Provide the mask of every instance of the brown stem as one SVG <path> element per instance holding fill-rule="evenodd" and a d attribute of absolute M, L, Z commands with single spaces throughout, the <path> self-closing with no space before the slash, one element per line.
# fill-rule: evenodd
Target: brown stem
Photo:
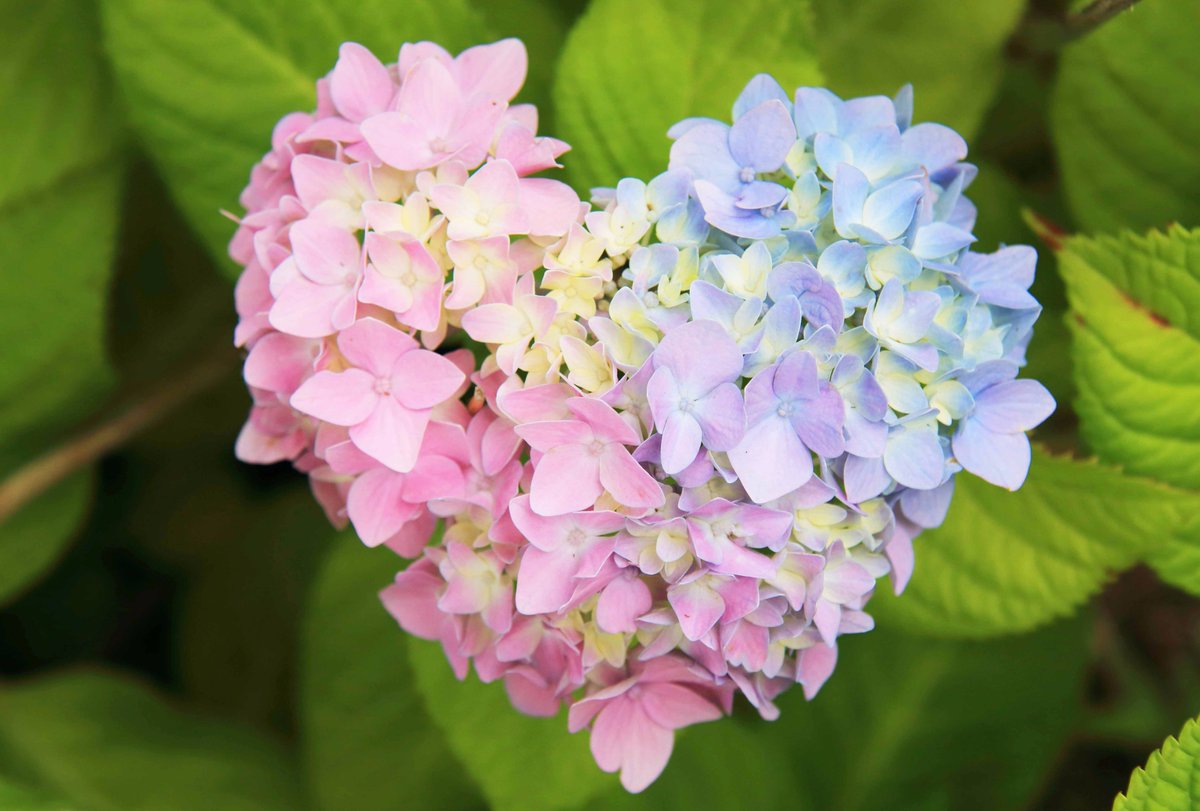
<path fill-rule="evenodd" d="M 1135 6 L 1141 0 L 1096 0 L 1078 12 L 1068 15 L 1064 21 L 1064 41 L 1068 41 L 1082 36 L 1093 30 L 1118 14 Z"/>
<path fill-rule="evenodd" d="M 22 507 L 73 472 L 91 463 L 120 446 L 193 396 L 213 385 L 228 373 L 229 365 L 226 359 L 209 359 L 189 369 L 116 416 L 102 422 L 20 467 L 0 484 L 0 526 Z"/>

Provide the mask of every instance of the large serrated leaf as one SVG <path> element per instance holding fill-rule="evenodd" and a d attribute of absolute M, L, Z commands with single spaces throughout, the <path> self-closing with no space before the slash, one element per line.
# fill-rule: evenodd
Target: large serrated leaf
<path fill-rule="evenodd" d="M 231 273 L 234 265 L 223 258 L 234 226 L 219 215 L 222 209 L 235 210 L 252 166 L 269 147 L 272 127 L 284 113 L 315 108 L 315 81 L 333 68 L 341 42 L 358 40 L 382 59 L 392 62 L 402 42 L 429 39 L 455 51 L 486 39 L 482 18 L 466 0 L 320 0 L 310 3 L 285 3 L 274 0 L 201 0 L 165 4 L 156 0 L 103 0 L 105 42 L 127 103 L 130 120 L 166 178 L 176 201 L 211 251 Z"/>
<path fill-rule="evenodd" d="M 1114 811 L 1192 811 L 1200 806 L 1200 721 L 1194 719 L 1187 722 L 1177 737 L 1168 737 L 1161 748 L 1151 755 L 1145 767 L 1137 769 L 1133 774 L 1128 788 L 1115 799 L 1113 807 Z"/>
<path fill-rule="evenodd" d="M 104 344 L 105 309 L 115 238 L 121 168 L 117 148 L 118 130 L 97 38 L 97 24 L 91 4 L 77 0 L 5 0 L 0 3 L 0 52 L 5 53 L 0 65 L 0 140 L 6 148 L 5 170 L 0 173 L 0 299 L 5 307 L 0 329 L 3 362 L 0 366 L 0 481 L 55 442 L 102 400 L 112 381 Z M 85 514 L 90 492 L 88 474 L 80 474 L 14 513 L 0 530 L 0 602 L 10 600 L 55 561 Z"/>
<path fill-rule="evenodd" d="M 1081 227 L 1094 232 L 1161 226 L 1173 221 L 1200 226 L 1200 150 L 1200 109 L 1195 91 L 1195 77 L 1200 74 L 1200 3 L 1170 0 L 1144 3 L 1113 19 L 1064 50 L 1051 108 L 1051 127 L 1068 202 Z"/>
<path fill-rule="evenodd" d="M 945 123 L 969 137 L 979 125 L 999 85 L 1004 67 L 1003 46 L 1018 23 L 1025 4 L 1022 0 L 995 0 L 966 4 L 957 0 L 924 0 L 918 4 L 905 0 L 816 0 L 815 6 L 817 29 L 816 45 L 822 68 L 832 89 L 844 95 L 893 94 L 902 84 L 911 83 L 915 89 L 916 120 Z"/>
<path fill-rule="evenodd" d="M 1075 611 L 1103 586 L 1111 575 L 1133 564 L 1200 508 L 1200 496 L 1123 474 L 1111 467 L 1052 456 L 1036 450 L 1027 483 L 1013 494 L 970 476 L 960 475 L 949 514 L 943 526 L 923 533 L 914 543 L 916 566 L 909 588 L 898 600 L 881 593 L 872 604 L 882 622 L 893 622 L 909 630 L 940 636 L 983 637 L 1028 630 Z"/>
<path fill-rule="evenodd" d="M 572 30 L 563 51 L 554 92 L 559 135 L 575 147 L 565 162 L 574 185 L 582 191 L 597 185 L 612 186 L 625 175 L 648 179 L 667 167 L 669 144 L 665 134 L 671 125 L 688 116 L 712 116 L 726 121 L 738 92 L 756 73 L 769 72 L 787 88 L 819 82 L 807 3 L 794 0 L 750 0 L 738 3 L 704 0 L 595 0 Z"/>
<path fill-rule="evenodd" d="M 1059 256 L 1072 311 L 1073 352 L 1079 396 L 1077 407 L 1085 440 L 1103 460 L 1122 465 L 1128 471 L 1183 487 L 1200 489 L 1200 423 L 1194 407 L 1200 395 L 1200 230 L 1171 229 L 1167 232 L 1068 239 Z"/>

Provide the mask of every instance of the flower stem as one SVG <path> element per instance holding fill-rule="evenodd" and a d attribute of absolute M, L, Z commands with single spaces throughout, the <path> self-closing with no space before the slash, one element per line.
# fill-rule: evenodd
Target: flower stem
<path fill-rule="evenodd" d="M 94 462 L 107 453 L 117 448 L 196 395 L 212 386 L 229 373 L 229 360 L 223 357 L 218 359 L 210 358 L 190 368 L 177 377 L 168 379 L 162 386 L 111 418 L 106 419 L 18 468 L 0 484 L 0 526 L 25 505 L 75 471 Z"/>
<path fill-rule="evenodd" d="M 1090 4 L 1076 13 L 1067 15 L 1064 21 L 1064 41 L 1069 41 L 1083 36 L 1106 22 L 1113 17 L 1137 4 L 1141 0 L 1095 0 Z"/>

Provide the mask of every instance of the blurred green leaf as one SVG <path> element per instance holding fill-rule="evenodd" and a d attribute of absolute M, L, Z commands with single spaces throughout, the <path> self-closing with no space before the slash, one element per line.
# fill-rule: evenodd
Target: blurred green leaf
<path fill-rule="evenodd" d="M 67 672 L 0 687 L 0 771 L 92 811 L 210 811 L 263 811 L 301 808 L 302 802 L 296 788 L 297 780 L 284 753 L 275 744 L 236 725 L 214 721 L 174 707 L 140 683 L 125 676 L 87 672 Z"/>
<path fill-rule="evenodd" d="M 501 683 L 481 684 L 474 675 L 460 683 L 455 678 L 439 644 L 413 640 L 408 649 L 418 687 L 425 698 L 426 709 L 469 774 L 477 781 L 492 811 L 554 811 L 578 807 L 603 791 L 616 787 L 616 777 L 601 772 L 590 755 L 586 734 L 568 734 L 565 711 L 554 718 L 537 718 L 523 715 L 512 707 Z"/>
<path fill-rule="evenodd" d="M 756 73 L 769 72 L 786 87 L 819 83 L 807 3 L 796 0 L 750 0 L 738 4 L 715 0 L 594 0 L 571 32 L 564 47 L 554 91 L 559 135 L 575 147 L 565 164 L 576 188 L 584 190 L 596 185 L 612 186 L 625 175 L 649 179 L 667 167 L 669 148 L 667 128 L 687 116 L 712 116 L 726 121 L 738 92 Z"/>
<path fill-rule="evenodd" d="M 4 346 L 4 362 L 0 369 L 0 481 L 61 436 L 100 402 L 112 381 L 104 346 L 104 317 L 117 217 L 120 164 L 116 151 L 117 127 L 109 95 L 107 77 L 96 42 L 96 22 L 91 4 L 69 0 L 4 0 L 0 6 L 5 25 L 0 28 L 0 102 L 6 113 L 0 121 L 0 137 L 7 149 L 6 169 L 0 176 L 0 297 L 6 311 L 0 321 L 0 345 Z M 90 492 L 88 475 L 80 475 L 19 510 L 0 529 L 0 602 L 9 599 L 56 560 L 85 513 Z"/>
<path fill-rule="evenodd" d="M 93 3 L 82 0 L 0 0 L 0 16 L 6 22 L 0 31 L 0 106 L 5 112 L 0 128 L 5 148 L 5 170 L 0 176 L 0 205 L 18 208 L 28 195 L 47 190 L 62 192 L 68 175 L 89 172 L 113 162 L 118 133 L 117 119 L 97 37 L 98 23 Z"/>
<path fill-rule="evenodd" d="M 1145 2 L 1109 21 L 1064 50 L 1051 110 L 1051 125 L 1067 198 L 1081 227 L 1095 232 L 1163 226 L 1173 221 L 1200 226 L 1200 149 L 1200 116 L 1194 78 L 1200 74 L 1200 3 Z"/>
<path fill-rule="evenodd" d="M 287 726 L 294 701 L 298 651 L 305 600 L 330 538 L 332 529 L 297 473 L 292 488 L 260 495 L 251 508 L 235 516 L 227 507 L 216 520 L 204 523 L 212 532 L 217 524 L 224 523 L 224 544 L 218 554 L 210 554 L 193 573 L 181 601 L 177 646 L 183 684 L 190 698 L 237 718 L 264 725 Z"/>
<path fill-rule="evenodd" d="M 918 4 L 905 0 L 816 0 L 816 45 L 822 69 L 832 90 L 845 96 L 883 94 L 892 96 L 904 83 L 912 83 L 915 93 L 915 120 L 945 123 L 969 138 L 981 122 L 1002 78 L 1004 66 L 1003 46 L 1019 22 L 1025 0 L 993 0 L 977 3 L 963 3 L 956 0 L 924 0 Z"/>
<path fill-rule="evenodd" d="M 871 605 L 884 623 L 893 622 L 907 630 L 940 636 L 983 637 L 1028 630 L 1073 612 L 1102 587 L 1111 574 L 1132 565 L 1156 542 L 1200 508 L 1200 497 L 1145 480 L 1126 476 L 1108 466 L 1056 457 L 1035 450 L 1028 481 L 1013 494 L 968 475 L 959 475 L 949 515 L 942 527 L 922 533 L 915 542 L 916 568 L 907 591 L 898 599 L 880 593 Z"/>
<path fill-rule="evenodd" d="M 774 740 L 762 734 L 759 724 L 734 718 L 689 727 L 677 733 L 674 751 L 663 774 L 643 794 L 631 795 L 619 786 L 586 806 L 591 811 L 616 811 L 620 809 L 649 809 L 653 811 L 692 811 L 697 808 L 726 809 L 761 809 L 798 807 L 799 785 L 791 776 L 797 767 L 788 750 L 773 745 Z"/>
<path fill-rule="evenodd" d="M 407 808 L 466 809 L 483 805 L 468 777 L 476 773 L 458 762 L 424 707 L 408 658 L 408 651 L 425 643 L 415 642 L 402 631 L 380 603 L 378 591 L 389 584 L 402 562 L 386 550 L 366 550 L 351 532 L 337 536 L 315 584 L 305 614 L 300 700 L 305 774 L 321 811 L 390 811 Z M 474 761 L 479 749 L 465 753 Z"/>
<path fill-rule="evenodd" d="M 28 587 L 60 557 L 68 540 L 85 517 L 92 493 L 93 484 L 91 471 L 81 471 L 62 481 L 13 515 L 0 529 L 0 604 L 10 601 Z"/>
<path fill-rule="evenodd" d="M 281 3 L 270 0 L 202 0 L 165 4 L 155 0 L 102 0 L 106 47 L 115 68 L 130 120 L 155 160 L 189 222 L 228 272 L 235 266 L 223 257 L 235 227 L 218 213 L 235 209 L 251 168 L 269 148 L 272 127 L 284 113 L 315 108 L 315 81 L 333 68 L 341 42 L 360 41 L 386 61 L 393 61 L 400 45 L 407 40 L 431 39 L 450 49 L 464 48 L 485 38 L 482 19 L 466 0 L 321 0 L 311 3 Z"/>
<path fill-rule="evenodd" d="M 1200 508 L 1198 508 L 1192 520 L 1184 524 L 1168 535 L 1164 536 L 1148 556 L 1147 562 L 1163 580 L 1194 595 L 1200 596 Z"/>
<path fill-rule="evenodd" d="M 1187 722 L 1177 737 L 1168 737 L 1161 748 L 1152 754 L 1145 767 L 1137 769 L 1132 776 L 1128 789 L 1114 800 L 1113 811 L 1191 811 L 1200 806 L 1200 721 L 1194 719 Z"/>
<path fill-rule="evenodd" d="M 47 794 L 12 783 L 0 776 L 0 807 L 8 811 L 80 811 L 80 807 L 74 804 Z"/>
<path fill-rule="evenodd" d="M 778 700 L 783 714 L 778 721 L 759 724 L 756 734 L 786 753 L 802 789 L 792 807 L 849 811 L 891 811 L 968 809 L 1006 811 L 1024 806 L 1080 715 L 1086 644 L 1080 621 L 1052 626 L 1030 635 L 981 643 L 934 640 L 907 636 L 885 628 L 840 643 L 838 669 L 817 697 L 807 704 L 797 688 Z"/>
<path fill-rule="evenodd" d="M 1200 392 L 1200 230 L 1173 228 L 1166 232 L 1069 238 L 1059 256 L 1072 310 L 1073 354 L 1080 397 L 1077 404 L 1084 439 L 1103 460 L 1121 465 L 1128 471 L 1179 486 L 1200 489 L 1200 422 L 1195 411 Z"/>

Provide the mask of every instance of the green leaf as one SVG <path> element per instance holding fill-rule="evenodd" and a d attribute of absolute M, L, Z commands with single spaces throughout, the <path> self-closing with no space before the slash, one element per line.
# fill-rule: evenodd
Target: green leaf
<path fill-rule="evenodd" d="M 288 724 L 293 711 L 302 613 L 312 582 L 331 539 L 330 527 L 308 488 L 298 475 L 282 493 L 261 494 L 247 506 L 229 500 L 219 514 L 201 523 L 197 530 L 221 534 L 222 546 L 211 554 L 191 577 L 180 601 L 177 649 L 183 686 L 191 699 L 237 719 L 262 724 Z"/>
<path fill-rule="evenodd" d="M 666 168 L 670 144 L 665 134 L 670 126 L 687 116 L 708 116 L 728 120 L 732 103 L 744 85 L 757 73 L 769 72 L 787 88 L 820 82 L 813 51 L 808 4 L 797 0 L 752 0 L 735 4 L 717 0 L 594 0 L 570 33 L 562 55 L 554 92 L 559 133 L 575 148 L 564 161 L 577 189 L 613 185 L 625 175 L 648 179 Z"/>
<path fill-rule="evenodd" d="M 1194 406 L 1200 395 L 1200 230 L 1173 228 L 1166 232 L 1068 239 L 1059 257 L 1072 311 L 1073 356 L 1080 395 L 1077 404 L 1083 435 L 1093 450 L 1105 461 L 1120 464 L 1130 473 L 1147 476 L 1182 487 L 1200 489 L 1200 424 Z"/>
<path fill-rule="evenodd" d="M 0 772 L 92 811 L 209 811 L 268 811 L 300 808 L 302 801 L 296 790 L 297 779 L 279 746 L 236 725 L 216 721 L 176 708 L 140 683 L 128 677 L 94 672 L 67 672 L 0 687 Z"/>
<path fill-rule="evenodd" d="M 679 732 L 671 759 L 662 775 L 643 794 L 631 795 L 619 786 L 587 806 L 590 811 L 616 811 L 620 809 L 646 809 L 650 811 L 692 811 L 698 808 L 729 809 L 761 809 L 795 807 L 799 790 L 798 783 L 791 775 L 795 767 L 790 752 L 772 745 L 773 741 L 761 733 L 761 723 L 734 718 L 689 727 Z M 731 763 L 730 752 L 736 752 L 736 765 Z"/>
<path fill-rule="evenodd" d="M 8 811 L 80 811 L 79 806 L 41 792 L 11 782 L 0 776 L 0 807 Z"/>
<path fill-rule="evenodd" d="M 481 805 L 473 786 L 423 706 L 421 694 L 414 688 L 414 668 L 410 666 L 408 651 L 424 644 L 412 641 L 397 625 L 378 600 L 378 591 L 390 583 L 401 561 L 385 550 L 366 550 L 351 533 L 337 537 L 312 592 L 306 612 L 300 698 L 304 769 L 319 809 L 331 811 L 391 811 L 404 808 L 472 809 Z M 527 764 L 524 779 L 530 779 Z"/>
<path fill-rule="evenodd" d="M 0 4 L 0 48 L 6 55 L 0 67 L 0 138 L 8 152 L 0 184 L 0 295 L 5 309 L 0 328 L 4 359 L 0 372 L 0 481 L 62 436 L 103 398 L 112 380 L 105 356 L 104 321 L 118 206 L 120 167 L 116 154 L 117 131 L 104 68 L 96 43 L 96 26 L 91 4 L 69 0 L 3 0 Z M 83 474 L 21 509 L 0 530 L 0 602 L 12 597 L 56 560 L 86 511 L 90 490 Z"/>
<path fill-rule="evenodd" d="M 7 603 L 25 591 L 61 557 L 66 544 L 86 515 L 92 492 L 92 475 L 90 471 L 81 471 L 61 482 L 14 514 L 0 529 L 0 604 Z"/>
<path fill-rule="evenodd" d="M 1161 748 L 1151 755 L 1145 767 L 1134 771 L 1128 789 L 1116 798 L 1113 807 L 1114 811 L 1190 811 L 1200 806 L 1200 721 L 1195 719 L 1187 721 L 1178 737 L 1168 737 Z"/>
<path fill-rule="evenodd" d="M 1126 475 L 1108 466 L 1055 457 L 1035 449 L 1029 478 L 1019 491 L 1011 493 L 964 474 L 956 478 L 956 491 L 947 519 L 941 527 L 922 533 L 915 542 L 916 568 L 909 587 L 899 599 L 888 593 L 878 594 L 872 605 L 883 623 L 893 622 L 907 630 L 941 636 L 982 637 L 1027 630 L 1073 612 L 1102 587 L 1110 575 L 1133 564 L 1155 543 L 1200 508 L 1200 497 Z"/>
<path fill-rule="evenodd" d="M 165 5 L 157 0 L 102 0 L 106 46 L 123 93 L 130 120 L 164 175 L 179 206 L 211 251 L 231 273 L 235 266 L 223 257 L 235 227 L 218 212 L 235 209 L 251 168 L 269 148 L 271 130 L 279 118 L 292 111 L 315 108 L 315 81 L 334 67 L 339 44 L 352 40 L 368 46 L 384 61 L 393 61 L 402 42 L 429 39 L 455 51 L 485 39 L 482 19 L 466 0 L 321 0 L 311 3 L 282 3 L 271 0 L 200 0 Z"/>
<path fill-rule="evenodd" d="M 759 724 L 758 735 L 786 753 L 803 790 L 790 807 L 855 811 L 898 811 L 944 809 L 1004 810 L 1025 807 L 1042 776 L 1051 768 L 1054 752 L 1064 743 L 1080 715 L 1088 639 L 1081 622 L 1071 620 L 1028 635 L 983 643 L 924 639 L 885 628 L 840 642 L 838 668 L 814 701 L 806 702 L 798 689 L 787 692 L 778 702 L 783 713 L 778 721 Z"/>
<path fill-rule="evenodd" d="M 940 121 L 970 137 L 978 127 L 1000 83 L 1004 69 L 1003 46 L 1018 23 L 1025 4 L 1022 0 L 994 0 L 978 3 L 963 3 L 956 0 L 924 0 L 918 4 L 902 0 L 816 0 L 816 45 L 821 67 L 833 90 L 844 96 L 879 94 L 893 95 L 904 83 L 914 84 L 916 121 Z"/>
<path fill-rule="evenodd" d="M 1163 580 L 1194 595 L 1200 596 L 1200 509 L 1194 518 L 1163 538 L 1161 543 L 1148 555 L 1147 562 Z"/>
<path fill-rule="evenodd" d="M 1116 17 L 1064 50 L 1051 109 L 1051 126 L 1067 198 L 1079 224 L 1089 231 L 1150 228 L 1175 221 L 1190 225 L 1200 225 L 1200 152 L 1194 147 L 1200 140 L 1200 114 L 1193 78 L 1200 74 L 1200 6 L 1193 2 L 1151 2 Z"/>
<path fill-rule="evenodd" d="M 36 192 L 61 186 L 66 176 L 112 162 L 118 132 L 109 83 L 96 35 L 98 29 L 94 5 L 83 0 L 0 0 L 0 12 L 6 24 L 0 28 L 0 45 L 5 59 L 0 64 L 0 108 L 5 111 L 0 127 L 5 147 L 5 170 L 0 176 L 0 206 L 11 205 Z"/>
<path fill-rule="evenodd" d="M 482 684 L 472 675 L 464 682 L 457 682 L 439 645 L 413 640 L 408 649 L 419 690 L 425 697 L 427 710 L 470 775 L 478 783 L 492 811 L 554 811 L 578 807 L 601 792 L 616 786 L 616 777 L 601 772 L 590 755 L 586 733 L 568 734 L 565 711 L 554 718 L 537 718 L 523 715 L 511 706 L 501 683 Z"/>

